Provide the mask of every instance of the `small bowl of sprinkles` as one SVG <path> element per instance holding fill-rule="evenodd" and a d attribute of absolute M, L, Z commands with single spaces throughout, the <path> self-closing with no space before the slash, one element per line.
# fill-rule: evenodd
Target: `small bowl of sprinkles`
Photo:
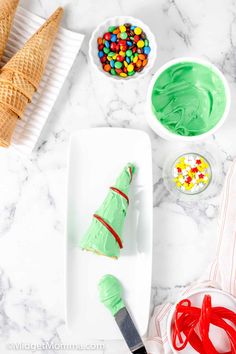
<path fill-rule="evenodd" d="M 112 17 L 106 20 L 95 29 L 91 37 L 89 44 L 89 54 L 92 65 L 99 73 L 115 80 L 129 80 L 135 78 L 142 77 L 148 73 L 155 63 L 156 55 L 156 44 L 154 36 L 148 26 L 139 20 L 129 16 Z"/>
<path fill-rule="evenodd" d="M 194 153 L 189 153 L 179 156 L 174 162 L 172 168 L 172 178 L 173 188 L 185 194 L 192 194 L 190 195 L 198 194 L 204 191 L 209 185 L 211 181 L 212 177 L 212 173 L 211 166 L 207 159 L 201 155 Z"/>

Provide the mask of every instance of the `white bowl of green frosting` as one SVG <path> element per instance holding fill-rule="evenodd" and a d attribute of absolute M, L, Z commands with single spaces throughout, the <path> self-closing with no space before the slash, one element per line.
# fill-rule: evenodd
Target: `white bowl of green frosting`
<path fill-rule="evenodd" d="M 230 92 L 228 84 L 224 76 L 216 66 L 205 60 L 189 57 L 184 57 L 169 61 L 158 70 L 154 76 L 150 84 L 147 97 L 147 120 L 152 129 L 159 135 L 167 140 L 178 141 L 197 141 L 206 138 L 217 131 L 225 121 L 229 112 L 230 106 Z"/>

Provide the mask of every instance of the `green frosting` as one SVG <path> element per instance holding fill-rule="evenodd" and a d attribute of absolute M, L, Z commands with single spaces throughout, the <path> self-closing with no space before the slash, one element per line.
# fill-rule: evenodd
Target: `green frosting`
<path fill-rule="evenodd" d="M 98 285 L 99 291 L 99 297 L 101 302 L 109 309 L 113 316 L 115 316 L 117 312 L 121 309 L 125 307 L 125 305 L 122 299 L 122 292 L 123 290 L 121 285 L 118 279 L 115 277 L 111 275 L 105 275 L 100 281 Z"/>
<path fill-rule="evenodd" d="M 224 85 L 221 78 L 214 70 L 207 66 L 192 62 L 183 62 L 172 65 L 160 74 L 155 83 L 152 92 L 152 109 L 156 117 L 167 129 L 176 134 L 184 136 L 194 136 L 203 134 L 213 128 L 220 120 L 225 110 L 226 104 L 226 94 Z"/>
<path fill-rule="evenodd" d="M 110 257 L 118 258 L 120 254 L 120 248 L 118 243 L 114 236 L 111 233 L 100 221 L 93 217 L 93 219 L 88 230 L 84 236 L 80 244 L 81 248 Z M 96 214 L 103 218 L 104 221 L 112 227 L 122 240 L 122 232 L 127 212 L 128 204 L 127 200 L 122 196 L 110 189 L 104 201 L 100 207 L 95 213 Z M 113 186 L 121 191 L 128 196 L 131 180 L 130 169 L 133 175 L 135 171 L 135 166 L 129 163 L 124 168 Z"/>

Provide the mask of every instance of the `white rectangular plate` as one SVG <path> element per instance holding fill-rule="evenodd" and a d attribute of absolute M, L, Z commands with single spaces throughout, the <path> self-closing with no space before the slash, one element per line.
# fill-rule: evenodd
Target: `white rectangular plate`
<path fill-rule="evenodd" d="M 109 273 L 118 277 L 124 286 L 124 299 L 140 334 L 144 335 L 147 329 L 149 315 L 152 265 L 152 216 L 153 212 L 152 193 L 152 164 L 150 140 L 146 133 L 135 130 L 112 128 L 96 128 L 88 130 L 82 130 L 72 136 L 70 148 L 68 185 L 67 236 L 67 322 L 70 330 L 76 335 L 79 340 L 88 339 L 107 340 L 122 339 L 121 335 L 113 317 L 105 307 L 99 302 L 97 286 L 99 281 L 102 276 Z M 138 167 L 132 183 L 130 194 L 130 204 L 127 216 L 123 235 L 124 239 L 124 248 L 119 259 L 115 260 L 80 250 L 78 246 L 79 241 L 86 231 L 91 221 L 92 215 L 104 199 L 110 186 L 114 183 L 117 176 L 128 162 L 132 162 Z"/>
<path fill-rule="evenodd" d="M 24 154 L 30 154 L 34 148 L 53 106 L 55 103 L 60 91 L 78 53 L 84 39 L 84 35 L 70 31 L 64 28 L 60 28 L 57 35 L 47 66 L 39 87 L 38 91 L 34 94 L 32 102 L 28 105 L 22 119 L 18 121 L 13 137 L 12 146 Z M 16 13 L 11 32 L 3 58 L 0 66 L 2 66 L 17 52 L 37 29 L 43 24 L 45 20 L 20 7 L 19 6 Z"/>

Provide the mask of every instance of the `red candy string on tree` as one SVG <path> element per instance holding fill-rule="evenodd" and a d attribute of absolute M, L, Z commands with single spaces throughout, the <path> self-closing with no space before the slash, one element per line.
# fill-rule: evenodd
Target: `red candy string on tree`
<path fill-rule="evenodd" d="M 114 187 L 110 187 L 110 189 L 122 196 L 127 202 L 129 205 L 129 200 L 128 196 L 119 189 Z"/>
<path fill-rule="evenodd" d="M 120 237 L 114 229 L 100 216 L 96 214 L 94 214 L 93 217 L 103 224 L 106 227 L 116 240 L 121 250 L 123 247 L 123 245 Z"/>
<path fill-rule="evenodd" d="M 175 350 L 180 351 L 184 350 L 188 344 L 200 354 L 236 354 L 236 313 L 224 307 L 212 307 L 211 295 L 205 295 L 203 302 L 202 309 L 192 306 L 191 301 L 188 299 L 183 300 L 177 305 L 174 317 L 174 321 L 172 329 L 172 343 Z M 231 349 L 230 351 L 223 353 L 218 352 L 215 347 L 210 338 L 210 326 L 212 325 L 221 328 L 225 333 L 229 341 Z"/>

